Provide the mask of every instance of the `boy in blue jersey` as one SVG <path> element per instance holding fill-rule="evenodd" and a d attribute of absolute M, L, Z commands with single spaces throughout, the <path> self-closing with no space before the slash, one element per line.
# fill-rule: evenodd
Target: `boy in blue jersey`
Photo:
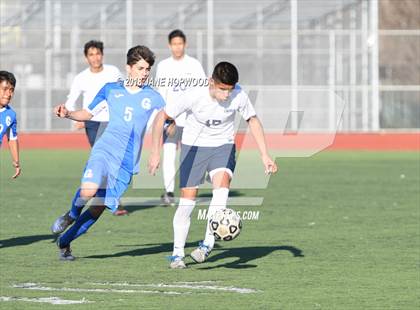
<path fill-rule="evenodd" d="M 103 100 L 107 101 L 109 112 L 109 123 L 103 134 L 94 145 L 84 171 L 80 186 L 73 199 L 71 209 L 55 221 L 51 228 L 53 233 L 58 234 L 63 232 L 72 224 L 70 228 L 58 238 L 57 243 L 60 250 L 60 260 L 74 260 L 70 247 L 71 242 L 89 229 L 101 215 L 106 207 L 113 213 L 117 210 L 119 198 L 123 195 L 131 181 L 132 175 L 138 173 L 139 169 L 138 164 L 144 136 L 149 119 L 166 104 L 160 94 L 148 86 L 144 84 L 148 77 L 155 58 L 153 53 L 145 46 L 137 46 L 130 49 L 127 54 L 127 67 L 128 79 L 124 82 L 107 83 L 99 92 L 87 109 L 72 111 L 67 110 L 63 104 L 58 106 L 53 110 L 58 117 L 71 119 L 77 121 L 87 121 L 100 112 L 104 105 L 100 104 Z M 83 214 L 81 211 L 88 201 L 95 196 L 95 201 Z"/>
<path fill-rule="evenodd" d="M 9 148 L 11 155 L 12 159 L 12 163 L 15 169 L 15 173 L 12 177 L 13 179 L 18 177 L 21 172 L 19 161 L 19 149 L 17 135 L 17 123 L 16 114 L 14 110 L 9 106 L 9 104 L 14 94 L 16 84 L 16 80 L 13 74 L 9 72 L 5 71 L 0 71 L 0 148 L 2 143 L 3 138 L 6 134 L 8 140 Z"/>

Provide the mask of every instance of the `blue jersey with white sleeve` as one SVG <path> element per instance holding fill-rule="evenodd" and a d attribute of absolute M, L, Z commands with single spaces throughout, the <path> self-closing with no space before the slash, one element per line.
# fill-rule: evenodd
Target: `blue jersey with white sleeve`
<path fill-rule="evenodd" d="M 0 146 L 1 146 L 4 135 L 6 135 L 9 141 L 10 140 L 16 140 L 17 138 L 17 123 L 16 114 L 14 110 L 8 105 L 0 109 Z"/>
<path fill-rule="evenodd" d="M 104 99 L 107 102 L 109 111 L 109 122 L 103 134 L 95 144 L 92 149 L 89 161 L 103 161 L 107 166 L 107 172 L 111 175 L 117 177 L 121 168 L 131 174 L 136 174 L 139 170 L 139 162 L 143 139 L 149 119 L 156 110 L 159 110 L 166 104 L 160 94 L 149 86 L 144 86 L 137 91 L 133 92 L 125 87 L 122 82 L 115 82 L 113 83 L 108 83 L 100 90 L 87 109 L 91 114 L 95 115 L 99 113 L 104 106 L 100 104 Z"/>

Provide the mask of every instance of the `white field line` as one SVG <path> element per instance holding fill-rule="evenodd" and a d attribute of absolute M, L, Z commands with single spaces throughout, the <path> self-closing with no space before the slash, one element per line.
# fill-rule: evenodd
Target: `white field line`
<path fill-rule="evenodd" d="M 206 281 L 184 281 L 174 282 L 177 283 L 186 284 L 190 284 L 194 285 L 197 284 L 214 283 L 220 282 L 221 281 L 208 280 Z"/>
<path fill-rule="evenodd" d="M 154 294 L 164 294 L 173 295 L 190 294 L 187 292 L 163 291 L 149 290 L 140 290 L 118 289 L 111 289 L 89 288 L 72 288 L 62 287 L 62 288 L 42 286 L 42 285 L 34 283 L 25 283 L 21 284 L 16 284 L 11 287 L 31 290 L 48 291 L 55 291 L 78 292 L 91 292 L 110 293 L 108 292 L 115 293 L 126 293 L 131 294 L 135 293 Z"/>
<path fill-rule="evenodd" d="M 80 300 L 68 300 L 62 299 L 58 297 L 52 297 L 36 298 L 16 297 L 0 296 L 0 301 L 19 301 L 30 302 L 43 303 L 47 303 L 57 305 L 61 305 L 76 304 L 93 303 L 90 301 L 88 301 L 84 299 Z"/>
<path fill-rule="evenodd" d="M 140 287 L 163 288 L 177 288 L 197 290 L 211 290 L 220 291 L 233 292 L 243 294 L 255 293 L 259 291 L 253 289 L 245 288 L 241 288 L 229 286 L 204 285 L 203 286 L 202 282 L 176 282 L 172 284 L 159 283 L 153 284 L 136 284 L 123 282 L 121 283 L 88 283 L 91 285 L 109 286 L 132 287 Z M 204 281 L 204 283 L 208 283 L 208 281 Z"/>

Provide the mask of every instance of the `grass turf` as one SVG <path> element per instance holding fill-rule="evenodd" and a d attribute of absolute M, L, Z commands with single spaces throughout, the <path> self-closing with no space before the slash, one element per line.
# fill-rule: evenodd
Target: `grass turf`
<path fill-rule="evenodd" d="M 235 191 L 237 196 L 264 196 L 263 206 L 235 206 L 234 209 L 260 211 L 258 220 L 244 222 L 244 228 L 239 238 L 232 242 L 219 244 L 204 265 L 190 264 L 188 270 L 169 270 L 165 257 L 171 253 L 173 208 L 157 206 L 128 206 L 131 215 L 119 218 L 106 213 L 88 233 L 73 243 L 73 252 L 79 258 L 73 262 L 62 262 L 57 259 L 57 251 L 49 230 L 51 223 L 68 207 L 79 181 L 87 153 L 74 151 L 22 151 L 23 175 L 15 181 L 8 180 L 13 172 L 7 152 L 0 152 L 0 195 L 1 210 L 0 231 L 0 296 L 37 298 L 54 296 L 70 300 L 85 299 L 93 303 L 82 305 L 68 305 L 63 308 L 80 309 L 188 309 L 197 307 L 243 309 L 418 309 L 420 305 L 420 223 L 419 196 L 420 180 L 419 153 L 339 152 L 325 152 L 309 158 L 277 158 L 280 172 L 271 178 L 267 189 Z M 204 222 L 197 220 L 198 209 L 194 211 L 186 252 L 189 253 L 203 236 Z M 0 301 L 0 309 L 49 309 L 57 306 L 46 304 L 21 301 Z M 125 196 L 159 196 L 162 190 L 138 190 L 130 189 Z M 12 286 L 28 282 L 59 290 L 31 290 Z M 213 287 L 253 289 L 257 292 L 246 293 L 218 290 Z M 60 290 L 64 288 L 93 289 L 115 289 L 107 292 Z M 144 284 L 150 286 L 128 286 L 128 284 Z M 99 285 L 111 282 L 121 285 Z M 176 287 L 166 287 L 161 284 L 172 284 Z"/>

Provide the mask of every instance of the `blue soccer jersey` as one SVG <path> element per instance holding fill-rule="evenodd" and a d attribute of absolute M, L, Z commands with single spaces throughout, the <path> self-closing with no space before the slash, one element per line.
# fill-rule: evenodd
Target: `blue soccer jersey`
<path fill-rule="evenodd" d="M 7 135 L 8 140 L 16 140 L 17 138 L 17 125 L 16 114 L 14 110 L 8 105 L 7 106 L 0 109 L 0 146 L 1 146 L 4 135 Z"/>
<path fill-rule="evenodd" d="M 103 134 L 95 144 L 92 150 L 89 162 L 103 162 L 108 174 L 118 178 L 122 169 L 131 174 L 136 174 L 139 170 L 139 163 L 144 134 L 149 120 L 154 111 L 162 108 L 166 104 L 160 94 L 148 86 L 141 88 L 136 92 L 132 92 L 126 88 L 120 81 L 113 83 L 108 83 L 101 89 L 87 109 L 91 114 L 96 115 L 104 107 L 100 103 L 104 100 L 107 102 L 109 111 L 109 122 Z"/>

